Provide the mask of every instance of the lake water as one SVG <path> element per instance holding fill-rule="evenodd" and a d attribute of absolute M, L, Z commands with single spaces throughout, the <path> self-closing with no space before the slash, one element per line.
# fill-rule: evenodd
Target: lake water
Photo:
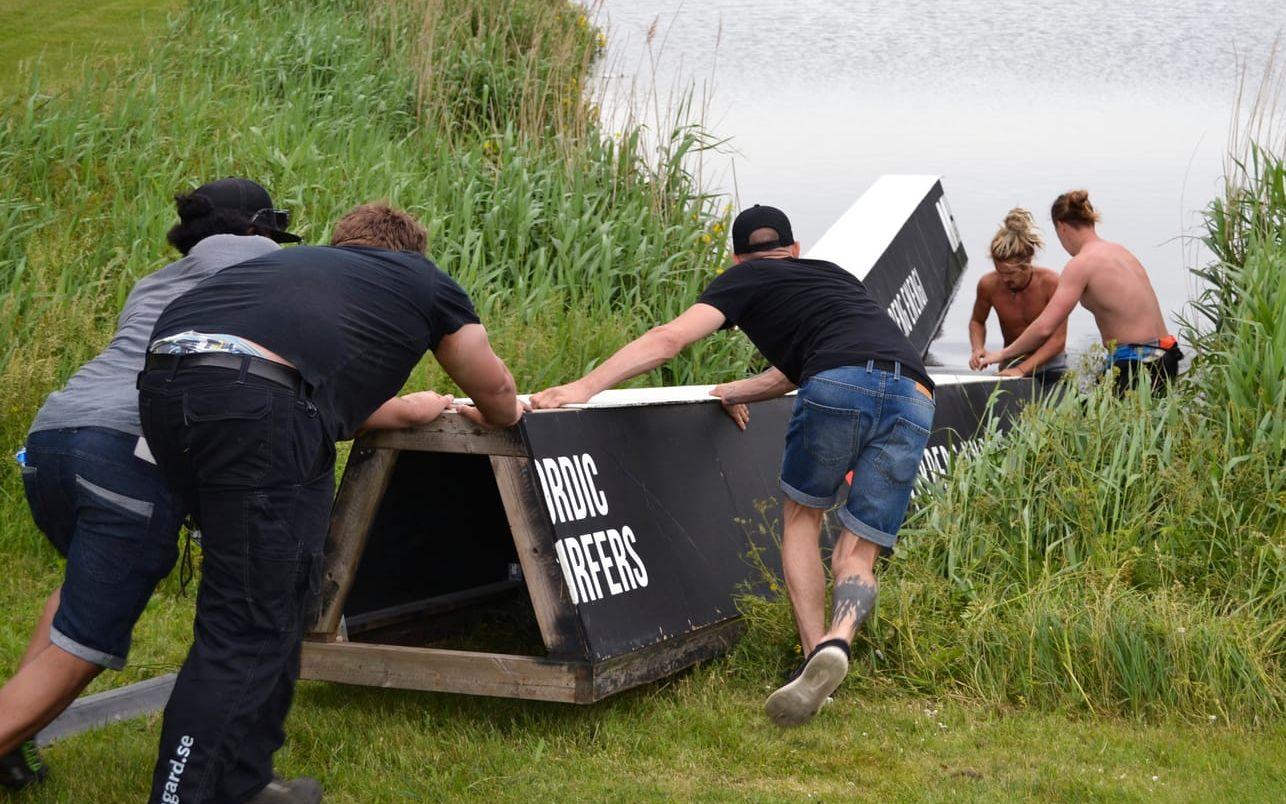
<path fill-rule="evenodd" d="M 1194 288 L 1187 269 L 1208 257 L 1197 243 L 1201 211 L 1218 192 L 1242 60 L 1256 85 L 1286 15 L 1281 0 L 1222 2 L 1183 0 L 1088 1 L 1051 5 L 1008 0 L 986 3 L 946 0 L 840 2 L 835 0 L 605 0 L 598 11 L 610 39 L 605 71 L 609 100 L 656 86 L 664 104 L 675 87 L 695 86 L 705 103 L 704 123 L 716 136 L 730 138 L 729 150 L 704 166 L 709 186 L 735 193 L 737 206 L 766 202 L 786 210 L 805 249 L 882 173 L 939 173 L 970 257 L 970 266 L 931 355 L 936 363 L 961 366 L 968 358 L 967 324 L 978 278 L 991 269 L 987 245 L 1008 208 L 1031 208 L 1047 239 L 1035 263 L 1060 270 L 1067 260 L 1048 223 L 1049 204 L 1064 190 L 1084 186 L 1103 217 L 1099 234 L 1125 244 L 1140 257 L 1177 334 L 1177 316 Z M 1079 307 L 1069 323 L 1069 350 L 1082 351 L 1098 339 L 1092 316 Z M 989 325 L 989 345 L 1001 343 L 994 317 Z"/>

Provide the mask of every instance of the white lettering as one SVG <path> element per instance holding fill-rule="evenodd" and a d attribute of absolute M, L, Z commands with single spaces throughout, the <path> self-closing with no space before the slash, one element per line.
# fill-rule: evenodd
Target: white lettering
<path fill-rule="evenodd" d="M 195 743 L 195 739 L 188 735 L 183 735 L 180 739 L 175 752 L 179 759 L 169 759 L 170 771 L 163 789 L 162 801 L 166 804 L 180 804 L 181 798 L 178 794 L 180 780 L 185 770 L 191 750 Z"/>
<path fill-rule="evenodd" d="M 636 537 L 632 530 L 627 526 L 622 526 L 621 532 L 625 548 L 634 564 L 634 572 L 636 585 L 640 587 L 646 587 L 648 584 L 648 574 L 645 565 L 633 546 L 636 542 Z"/>
<path fill-rule="evenodd" d="M 599 558 L 599 562 L 602 567 L 604 578 L 612 595 L 618 595 L 624 591 L 623 587 L 614 579 L 610 569 L 613 565 L 613 560 L 606 555 L 603 550 L 603 542 L 607 540 L 606 532 L 600 530 L 593 533 L 594 546 Z M 623 572 L 618 566 L 618 573 Z"/>
<path fill-rule="evenodd" d="M 535 460 L 533 464 L 537 472 L 538 478 L 551 520 L 556 522 L 558 519 L 554 502 L 551 496 L 549 485 L 542 460 Z"/>
<path fill-rule="evenodd" d="M 887 311 L 904 334 L 908 335 L 913 331 L 928 303 L 927 291 L 917 270 L 913 267 L 890 303 Z"/>
<path fill-rule="evenodd" d="M 580 545 L 583 549 L 586 567 L 589 576 L 592 581 L 594 589 L 593 599 L 600 599 L 603 595 L 601 587 L 598 581 L 598 574 L 601 568 L 599 562 L 594 559 L 592 551 L 593 537 L 593 533 L 586 533 L 579 537 Z"/>
<path fill-rule="evenodd" d="M 624 591 L 629 591 L 634 588 L 633 579 L 633 573 L 628 566 L 623 543 L 620 532 L 613 528 L 609 528 L 606 532 L 608 542 Z"/>
<path fill-rule="evenodd" d="M 960 247 L 961 238 L 953 215 L 945 195 L 942 195 L 935 205 L 940 219 L 944 227 L 952 252 L 958 251 Z"/>
<path fill-rule="evenodd" d="M 606 495 L 597 488 L 592 478 L 598 475 L 597 467 L 591 455 L 583 453 L 579 461 L 583 474 L 584 482 L 592 504 L 600 515 L 608 515 L 608 505 Z"/>
<path fill-rule="evenodd" d="M 580 601 L 576 580 L 570 567 L 567 552 L 567 548 L 562 540 L 557 540 L 555 546 L 559 563 L 563 573 L 565 582 L 570 593 L 572 605 L 577 605 Z"/>
<path fill-rule="evenodd" d="M 563 486 L 568 489 L 568 494 L 571 504 L 573 518 L 578 521 L 584 519 L 589 512 L 589 507 L 586 501 L 584 489 L 575 464 L 567 456 L 561 456 L 556 460 L 563 477 Z"/>
<path fill-rule="evenodd" d="M 565 540 L 567 553 L 578 586 L 580 590 L 580 597 L 582 601 L 590 601 L 597 600 L 599 596 L 595 594 L 592 579 L 586 568 L 586 557 L 582 551 L 581 545 L 574 536 Z"/>
<path fill-rule="evenodd" d="M 543 462 L 545 467 L 545 474 L 550 486 L 550 492 L 554 501 L 555 511 L 551 511 L 551 517 L 557 523 L 570 521 L 572 509 L 564 490 L 562 476 L 557 461 L 551 458 L 544 458 Z"/>

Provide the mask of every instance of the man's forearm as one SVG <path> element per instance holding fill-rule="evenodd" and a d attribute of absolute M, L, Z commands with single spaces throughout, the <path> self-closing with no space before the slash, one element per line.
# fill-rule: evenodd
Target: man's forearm
<path fill-rule="evenodd" d="M 1020 336 L 1002 350 L 1000 354 L 1002 362 L 1023 355 L 1032 353 L 1048 339 L 1055 328 L 1039 316 Z"/>
<path fill-rule="evenodd" d="M 646 333 L 620 349 L 606 361 L 577 381 L 591 396 L 631 378 L 645 373 L 673 358 L 683 347 L 665 329 L 658 327 Z"/>
<path fill-rule="evenodd" d="M 727 386 L 728 392 L 720 397 L 729 404 L 744 404 L 779 397 L 795 389 L 795 385 L 791 382 L 777 368 L 772 368 L 756 376 L 731 383 Z"/>
<path fill-rule="evenodd" d="M 1049 338 L 1034 352 L 1018 366 L 1024 375 L 1030 375 L 1051 359 L 1063 351 L 1065 346 L 1065 338 L 1061 338 L 1056 334 Z"/>
<path fill-rule="evenodd" d="M 976 352 L 985 348 L 985 335 L 986 331 L 984 323 L 972 319 L 969 323 L 969 332 L 971 352 Z"/>

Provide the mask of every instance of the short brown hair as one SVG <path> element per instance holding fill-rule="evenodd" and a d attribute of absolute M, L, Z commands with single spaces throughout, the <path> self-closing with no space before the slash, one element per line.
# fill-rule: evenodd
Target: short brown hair
<path fill-rule="evenodd" d="M 1089 201 L 1087 190 L 1079 189 L 1067 192 L 1059 196 L 1054 202 L 1051 208 L 1051 217 L 1054 223 L 1063 222 L 1078 228 L 1092 226 L 1101 219 Z"/>
<path fill-rule="evenodd" d="M 428 234 L 426 228 L 408 213 L 394 208 L 383 202 L 374 202 L 357 206 L 343 216 L 335 225 L 332 232 L 331 244 L 335 246 L 364 246 L 397 251 L 412 251 L 423 255 L 426 251 Z"/>

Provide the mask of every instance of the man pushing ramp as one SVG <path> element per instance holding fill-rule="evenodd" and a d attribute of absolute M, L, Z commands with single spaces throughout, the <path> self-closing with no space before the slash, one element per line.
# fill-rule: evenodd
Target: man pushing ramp
<path fill-rule="evenodd" d="M 870 296 L 859 279 L 833 262 L 802 259 L 787 216 L 775 208 L 757 205 L 742 212 L 732 226 L 734 265 L 714 280 L 693 306 L 669 323 L 651 329 L 579 380 L 533 395 L 533 408 L 553 408 L 587 401 L 597 393 L 661 365 L 690 344 L 718 330 L 739 325 L 774 367 L 755 377 L 718 386 L 711 391 L 742 430 L 750 424 L 747 403 L 775 398 L 800 389 L 787 431 L 780 486 L 785 495 L 782 563 L 800 637 L 808 658 L 766 702 L 766 713 L 780 725 L 798 725 L 810 719 L 847 675 L 851 640 L 873 609 L 878 587 L 872 568 L 881 550 L 894 546 L 934 419 L 933 385 L 917 352 L 897 324 Z M 857 478 L 837 516 L 844 527 L 831 556 L 835 584 L 830 627 L 825 622 L 826 583 L 820 550 L 821 517 L 836 503 L 848 471 L 856 470 Z"/>

